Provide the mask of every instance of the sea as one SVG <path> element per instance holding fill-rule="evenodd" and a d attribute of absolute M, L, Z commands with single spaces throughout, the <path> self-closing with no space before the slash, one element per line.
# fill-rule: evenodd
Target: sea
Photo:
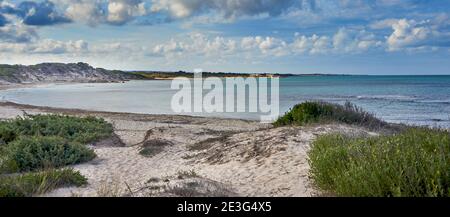
<path fill-rule="evenodd" d="M 296 104 L 306 101 L 323 101 L 342 104 L 348 101 L 359 106 L 387 122 L 450 128 L 450 75 L 434 76 L 391 76 L 319 75 L 315 76 L 298 76 L 279 78 L 279 111 L 281 116 Z M 70 84 L 46 84 L 27 88 L 9 89 L 0 91 L 0 100 L 32 105 L 65 108 L 73 108 L 100 111 L 122 112 L 150 114 L 178 114 L 200 116 L 257 120 L 262 114 L 248 111 L 231 113 L 223 112 L 210 113 L 206 112 L 176 113 L 171 106 L 171 99 L 179 90 L 171 88 L 172 80 L 149 80 L 147 81 L 132 81 L 121 83 L 92 83 Z M 206 89 L 204 94 L 209 93 Z"/>

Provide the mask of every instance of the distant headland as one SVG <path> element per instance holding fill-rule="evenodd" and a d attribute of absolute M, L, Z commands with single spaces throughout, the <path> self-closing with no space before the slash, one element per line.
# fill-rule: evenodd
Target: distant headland
<path fill-rule="evenodd" d="M 178 71 L 135 71 L 113 70 L 109 70 L 102 68 L 95 68 L 86 63 L 79 62 L 77 63 L 44 63 L 26 66 L 27 65 L 14 65 L 0 64 L 0 84 L 13 84 L 30 83 L 53 82 L 121 82 L 131 80 L 169 80 L 178 77 L 194 77 L 194 72 Z M 331 74 L 295 74 L 273 73 L 247 73 L 225 72 L 203 72 L 202 77 L 266 77 L 270 78 L 277 77 L 308 76 L 328 76 Z"/>

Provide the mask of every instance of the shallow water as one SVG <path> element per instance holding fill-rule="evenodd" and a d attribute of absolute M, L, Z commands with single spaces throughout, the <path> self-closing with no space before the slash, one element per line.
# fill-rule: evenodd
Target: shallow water
<path fill-rule="evenodd" d="M 307 100 L 320 100 L 338 103 L 350 101 L 381 118 L 389 122 L 438 126 L 450 128 L 450 76 L 300 76 L 280 79 L 280 109 L 281 115 L 295 104 Z M 156 114 L 174 114 L 171 108 L 171 98 L 178 91 L 170 89 L 171 81 L 132 81 L 124 83 L 70 84 L 58 84 L 44 85 L 28 88 L 4 90 L 0 92 L 0 99 L 25 104 L 66 108 L 75 108 L 104 111 Z M 259 119 L 259 113 L 184 113 L 189 115 L 210 116 L 250 119 Z"/>

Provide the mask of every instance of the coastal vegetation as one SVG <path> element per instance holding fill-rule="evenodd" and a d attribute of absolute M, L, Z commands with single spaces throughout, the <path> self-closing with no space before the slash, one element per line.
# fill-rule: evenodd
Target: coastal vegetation
<path fill-rule="evenodd" d="M 150 71 L 143 71 L 137 72 L 130 72 L 136 76 L 140 76 L 150 80 L 157 79 L 172 79 L 177 77 L 181 77 L 194 78 L 195 73 L 191 72 L 187 72 L 183 71 L 173 72 Z M 221 72 L 203 72 L 201 77 L 217 77 L 221 78 L 234 77 L 245 77 L 243 78 L 252 77 L 284 77 L 295 76 L 292 74 L 271 74 L 257 73 L 259 74 L 243 73 Z"/>
<path fill-rule="evenodd" d="M 17 78 L 15 76 L 16 71 L 18 70 L 18 66 L 16 65 L 8 65 L 0 64 L 0 83 L 3 79 L 3 81 L 17 82 Z"/>
<path fill-rule="evenodd" d="M 322 189 L 338 196 L 400 197 L 450 197 L 450 135 L 448 131 L 435 129 L 419 128 L 411 128 L 396 135 L 361 138 L 351 138 L 344 135 L 335 134 L 320 136 L 313 144 L 309 154 L 311 170 L 311 175 L 315 183 Z"/>
<path fill-rule="evenodd" d="M 308 101 L 303 103 L 295 105 L 293 108 L 284 115 L 277 119 L 274 123 L 275 126 L 295 125 L 299 125 L 299 126 L 316 123 L 342 123 L 361 126 L 371 129 L 376 129 L 387 125 L 387 123 L 377 118 L 373 115 L 365 111 L 361 108 L 347 101 L 344 105 L 341 105 L 318 101 Z"/>
<path fill-rule="evenodd" d="M 0 196 L 28 196 L 32 194 L 44 192 L 58 187 L 70 185 L 79 186 L 86 182 L 85 178 L 78 173 L 68 169 L 56 170 L 59 168 L 92 160 L 96 156 L 93 150 L 88 148 L 87 145 L 109 137 L 113 135 L 113 129 L 111 125 L 102 119 L 91 117 L 75 117 L 60 115 L 26 115 L 23 117 L 19 117 L 15 119 L 0 122 Z"/>
<path fill-rule="evenodd" d="M 404 126 L 400 128 L 396 128 L 354 105 L 349 103 L 342 105 L 320 102 L 306 102 L 297 105 L 274 123 L 275 126 L 296 125 L 304 125 L 322 123 L 341 123 L 359 126 L 376 131 L 380 135 L 374 136 L 353 136 L 337 133 L 322 135 L 315 140 L 308 154 L 310 167 L 310 175 L 315 184 L 322 190 L 332 195 L 341 196 L 399 197 L 450 197 L 450 133 L 446 130 L 422 127 Z M 381 132 L 381 128 L 397 129 L 387 133 Z"/>
<path fill-rule="evenodd" d="M 168 146 L 172 146 L 173 144 L 172 142 L 165 140 L 157 139 L 153 139 L 155 140 L 148 140 L 143 143 L 139 152 L 140 155 L 147 157 L 152 157 L 164 151 L 164 149 Z"/>
<path fill-rule="evenodd" d="M 27 197 L 45 193 L 57 188 L 74 186 L 78 187 L 87 184 L 87 179 L 78 172 L 77 172 L 72 169 L 63 169 L 59 170 L 51 169 L 50 170 L 14 175 L 0 175 L 0 197 Z"/>

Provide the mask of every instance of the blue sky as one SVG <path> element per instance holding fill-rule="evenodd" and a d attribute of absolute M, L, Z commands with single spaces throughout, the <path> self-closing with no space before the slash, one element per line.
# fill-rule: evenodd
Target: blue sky
<path fill-rule="evenodd" d="M 43 62 L 87 62 L 97 67 L 128 70 L 192 70 L 197 68 L 212 71 L 295 73 L 378 74 L 450 74 L 450 0 L 44 0 L 32 1 L 0 0 L 0 63 L 15 64 L 33 64 Z"/>

